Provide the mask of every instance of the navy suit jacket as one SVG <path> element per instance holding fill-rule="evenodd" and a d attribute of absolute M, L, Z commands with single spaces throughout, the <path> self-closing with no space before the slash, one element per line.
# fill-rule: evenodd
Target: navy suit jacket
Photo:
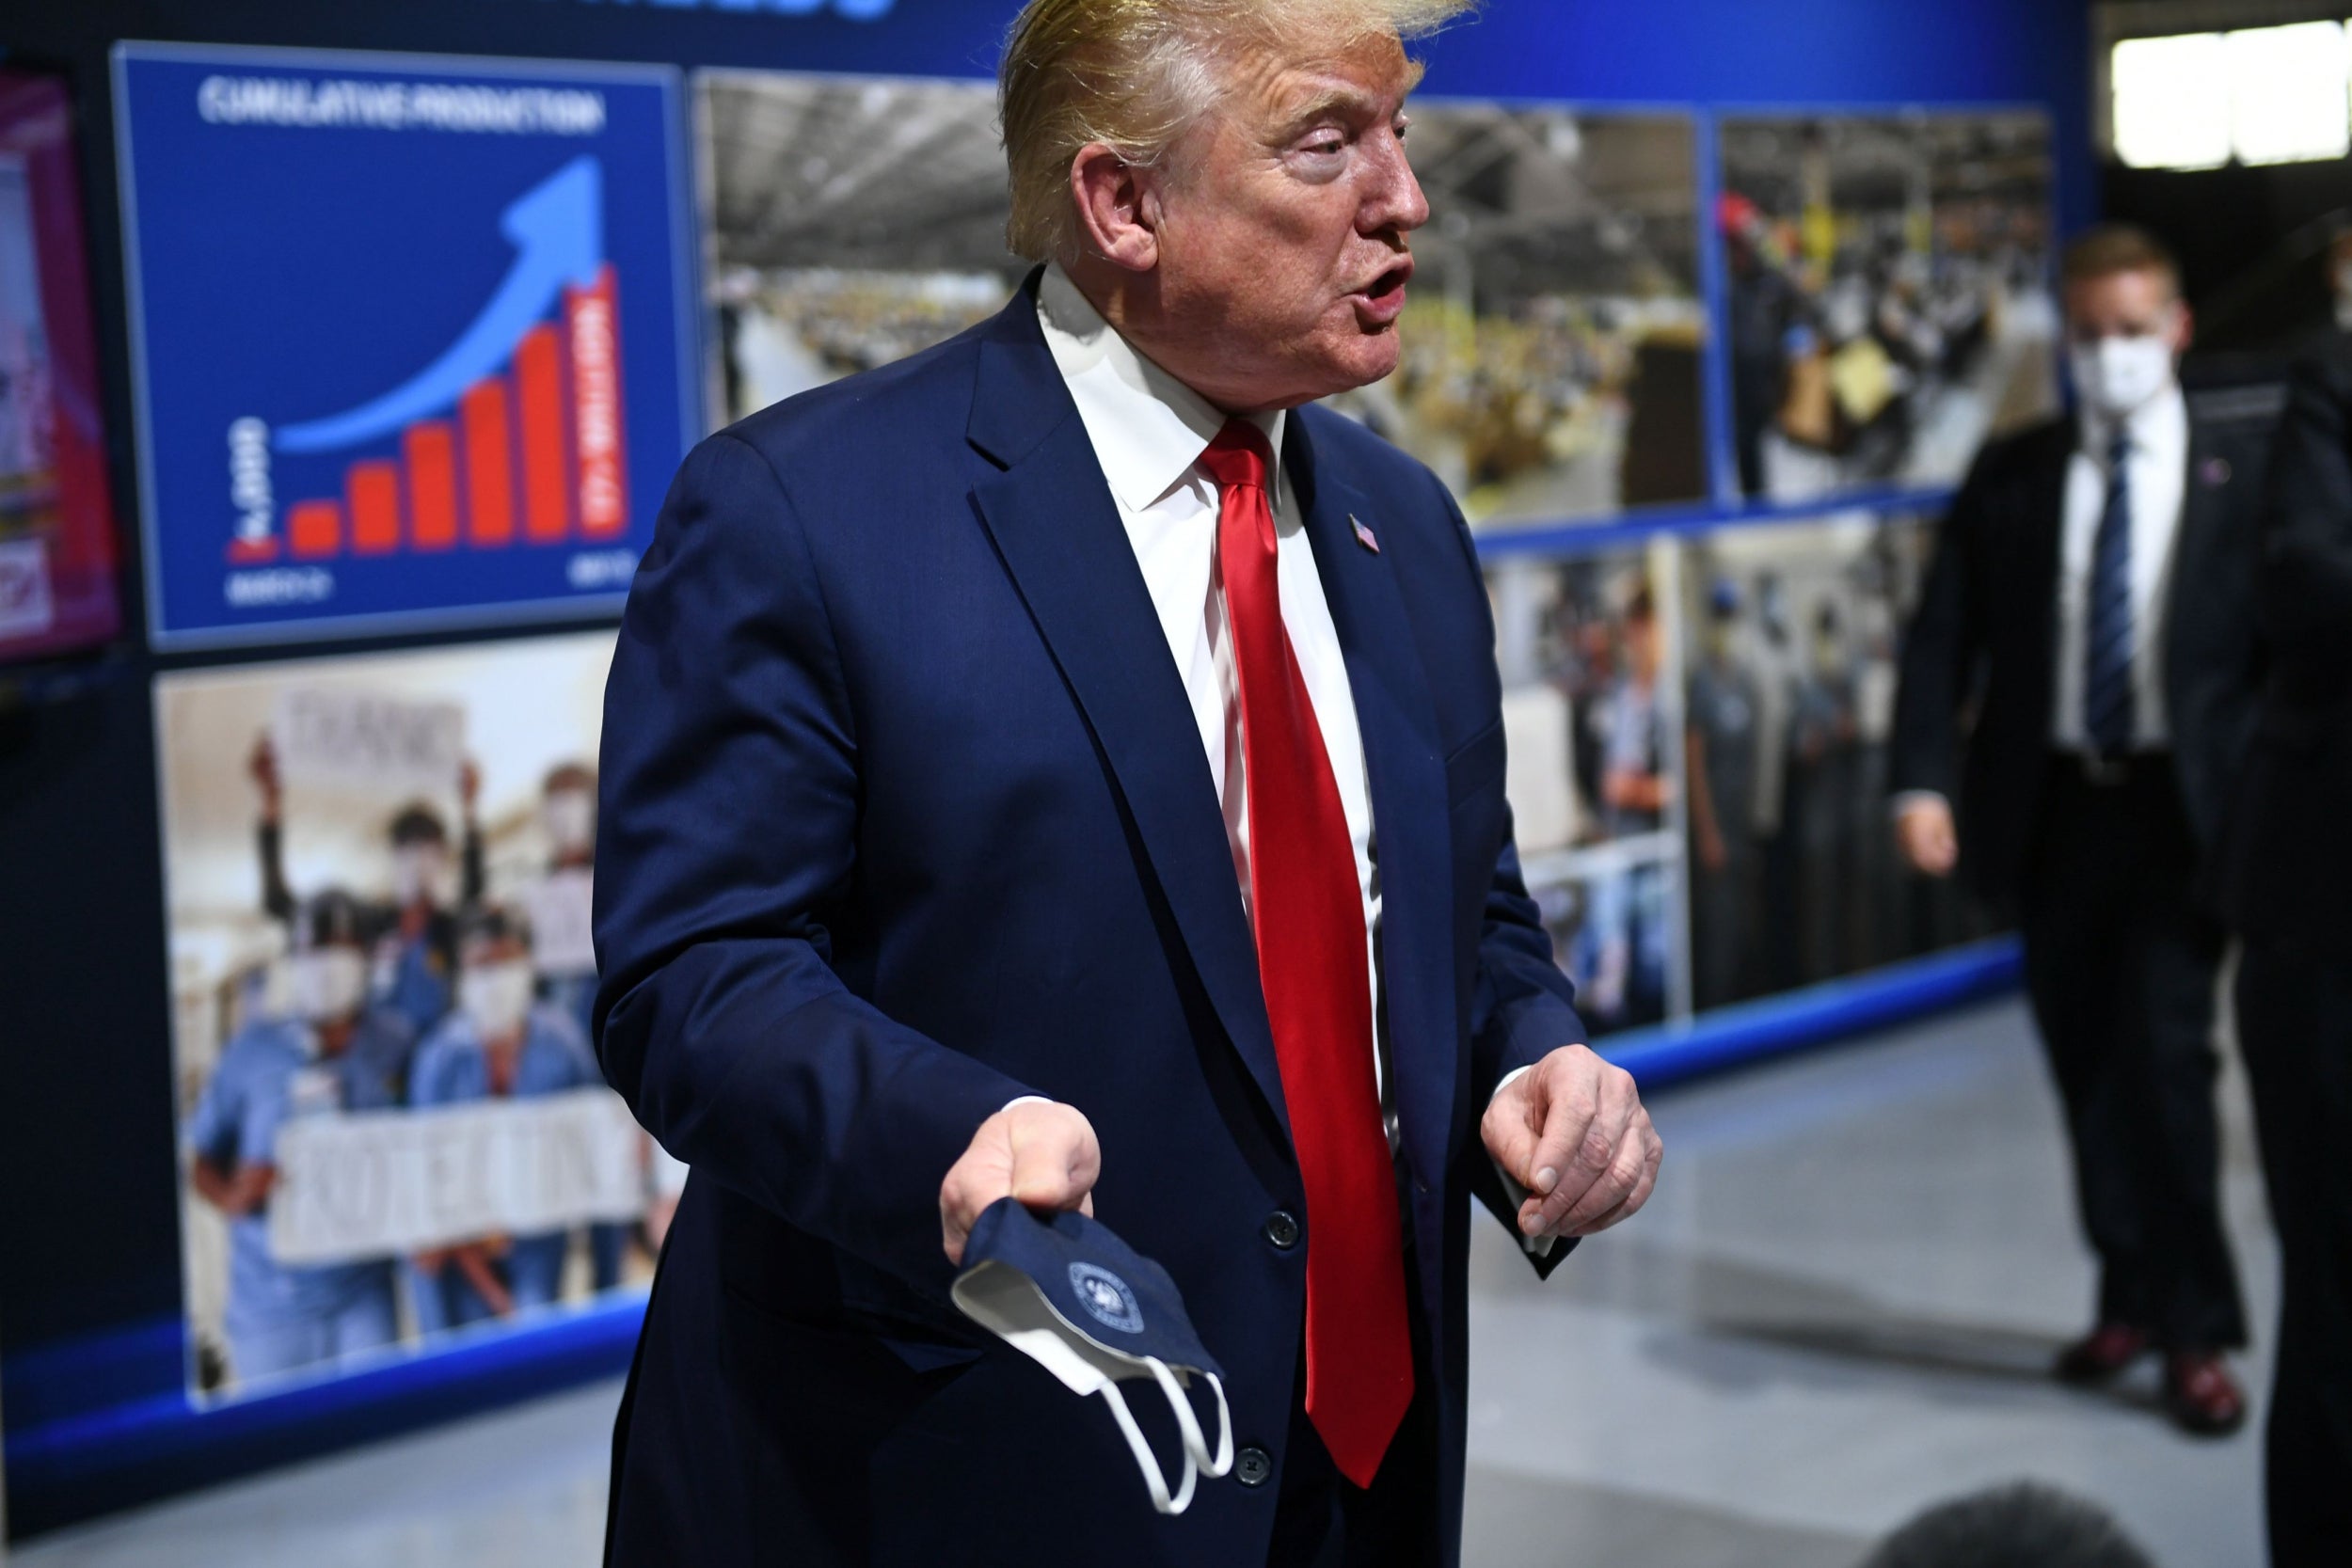
<path fill-rule="evenodd" d="M 1073 1103 L 1101 1135 L 1097 1216 L 1173 1275 L 1202 1338 L 1228 1370 L 1236 1440 L 1282 1462 L 1301 1350 L 1305 1246 L 1276 1247 L 1262 1228 L 1273 1212 L 1305 1212 L 1248 926 L 1198 729 L 1112 497 L 1035 318 L 1034 279 L 1000 315 L 932 351 L 778 404 L 702 443 L 682 466 L 632 589 L 607 691 L 597 863 L 598 1047 L 605 1072 L 652 1133 L 693 1168 L 660 1265 L 616 1436 L 608 1559 L 619 1564 L 1014 1562 L 1262 1563 L 1279 1486 L 1211 1482 L 1182 1518 L 1154 1515 L 1108 1414 L 964 1321 L 950 1306 L 937 1201 L 943 1178 L 984 1118 L 1025 1093 Z M 1466 1262 L 1471 1194 L 1508 1214 L 1476 1125 L 1500 1078 L 1583 1034 L 1518 871 L 1503 797 L 1504 748 L 1487 597 L 1464 522 L 1429 471 L 1344 419 L 1309 406 L 1291 418 L 1284 451 L 1345 656 L 1367 756 L 1384 910 L 1379 937 L 1405 1189 L 1443 1463 L 1431 1478 L 1447 1540 L 1458 1539 L 1463 1441 Z"/>

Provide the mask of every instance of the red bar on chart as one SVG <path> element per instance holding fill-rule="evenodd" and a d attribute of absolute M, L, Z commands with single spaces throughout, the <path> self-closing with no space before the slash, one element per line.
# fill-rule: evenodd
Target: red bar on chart
<path fill-rule="evenodd" d="M 312 499 L 295 503 L 289 511 L 287 529 L 291 552 L 295 559 L 317 559 L 333 557 L 341 553 L 342 542 L 342 506 L 334 499 Z"/>
<path fill-rule="evenodd" d="M 625 531 L 628 521 L 621 398 L 620 350 L 614 270 L 609 261 L 601 266 L 590 287 L 567 286 L 564 292 L 566 339 L 569 345 L 580 528 L 587 538 L 612 537 Z"/>
<path fill-rule="evenodd" d="M 514 362 L 518 399 L 525 537 L 535 544 L 561 542 L 569 533 L 569 508 L 562 377 L 562 354 L 555 326 L 543 323 L 525 333 L 515 350 Z"/>
<path fill-rule="evenodd" d="M 452 427 L 444 420 L 425 420 L 409 427 L 403 436 L 403 452 L 410 506 L 410 545 L 418 550 L 445 550 L 456 543 L 457 524 L 453 440 Z"/>
<path fill-rule="evenodd" d="M 277 560 L 280 543 L 276 535 L 266 533 L 249 537 L 241 535 L 232 536 L 228 548 L 228 560 L 233 565 L 250 565 L 265 563 Z"/>
<path fill-rule="evenodd" d="M 373 555 L 394 552 L 400 546 L 400 512 L 397 465 L 393 461 L 378 459 L 353 463 L 346 471 L 345 498 L 351 515 L 351 542 L 354 554 Z"/>
<path fill-rule="evenodd" d="M 501 376 L 479 381 L 461 394 L 459 409 L 462 432 L 469 544 L 477 546 L 501 546 L 513 541 L 515 511 L 511 425 L 507 383 Z"/>

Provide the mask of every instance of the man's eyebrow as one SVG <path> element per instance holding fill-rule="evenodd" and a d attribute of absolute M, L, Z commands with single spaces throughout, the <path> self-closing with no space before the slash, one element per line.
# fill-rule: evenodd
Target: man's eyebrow
<path fill-rule="evenodd" d="M 1377 112 L 1382 101 L 1380 97 L 1355 87 L 1334 86 L 1318 92 L 1286 119 L 1277 135 L 1286 140 L 1329 119 L 1368 119 Z M 1412 64 L 1403 88 L 1396 95 L 1401 106 L 1402 100 L 1418 83 L 1423 71 L 1417 61 Z"/>

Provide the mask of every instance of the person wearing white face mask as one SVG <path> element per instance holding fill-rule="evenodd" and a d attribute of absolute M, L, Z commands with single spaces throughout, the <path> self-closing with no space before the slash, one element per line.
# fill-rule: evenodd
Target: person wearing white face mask
<path fill-rule="evenodd" d="M 399 1011 L 367 1004 L 369 964 L 359 939 L 366 910 L 347 893 L 330 889 L 304 904 L 296 922 L 297 948 L 286 960 L 290 1016 L 256 1019 L 229 1041 L 186 1127 L 192 1190 L 227 1217 L 230 1227 L 230 1284 L 224 1318 L 230 1370 L 244 1384 L 391 1344 L 396 1336 L 391 1259 L 384 1259 L 318 1266 L 281 1265 L 270 1253 L 268 1202 L 276 1179 L 275 1143 L 278 1130 L 291 1117 L 315 1114 L 391 1109 L 401 1104 L 415 1036 Z"/>
<path fill-rule="evenodd" d="M 2028 991 L 2071 1133 L 2080 1214 L 2101 1269 L 2093 1329 L 2058 1357 L 2057 1376 L 2075 1385 L 2106 1384 L 2151 1350 L 2164 1353 L 2167 1413 L 2189 1433 L 2224 1433 L 2242 1422 L 2246 1406 L 2222 1354 L 2246 1342 L 2244 1314 L 2218 1207 L 2212 1022 L 2224 929 L 2198 894 L 2248 738 L 2258 664 L 2252 609 L 2260 484 L 2270 434 L 2268 420 L 2185 395 L 2175 368 L 2192 332 L 2174 261 L 2149 234 L 2117 226 L 2090 232 L 2068 248 L 2063 280 L 2076 413 L 1988 447 L 1950 512 L 1904 650 L 1889 770 L 1899 846 L 1915 870 L 1938 878 L 1957 872 L 2021 927 Z"/>
<path fill-rule="evenodd" d="M 542 1000 L 569 1013 L 585 1038 L 590 1030 L 596 974 L 590 928 L 596 817 L 595 775 L 585 765 L 569 760 L 551 768 L 542 783 L 539 819 L 548 852 L 546 872 L 527 894 Z"/>
<path fill-rule="evenodd" d="M 479 793 L 479 772 L 469 760 L 461 765 L 457 785 L 464 818 L 453 869 L 449 830 L 441 813 L 428 802 L 413 801 L 397 812 L 388 825 L 392 896 L 386 902 L 359 905 L 360 929 L 371 953 L 370 997 L 400 1011 L 419 1037 L 430 1031 L 451 1006 L 450 980 L 456 963 L 455 926 L 452 907 L 467 908 L 481 898 L 485 883 L 483 844 L 474 810 Z M 284 788 L 274 746 L 264 735 L 251 752 L 247 768 L 261 797 L 256 836 L 263 908 L 291 927 L 300 906 L 284 872 L 283 837 Z"/>
<path fill-rule="evenodd" d="M 494 907 L 469 913 L 460 923 L 456 1006 L 418 1051 L 408 1102 L 418 1108 L 554 1094 L 603 1082 L 584 1038 L 562 1011 L 536 1004 L 529 929 L 519 917 Z M 568 1237 L 559 1232 L 478 1240 L 418 1256 L 409 1265 L 411 1298 L 421 1328 L 428 1332 L 553 1303 L 558 1296 Z"/>

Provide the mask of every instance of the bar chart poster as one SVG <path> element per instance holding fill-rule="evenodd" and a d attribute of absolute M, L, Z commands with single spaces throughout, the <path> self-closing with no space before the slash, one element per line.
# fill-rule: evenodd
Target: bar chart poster
<path fill-rule="evenodd" d="M 215 646 L 592 615 L 617 607 L 648 539 L 664 488 L 699 425 L 681 119 L 675 72 L 656 67 L 125 43 L 113 55 L 135 353 L 151 637 L 159 648 Z"/>

